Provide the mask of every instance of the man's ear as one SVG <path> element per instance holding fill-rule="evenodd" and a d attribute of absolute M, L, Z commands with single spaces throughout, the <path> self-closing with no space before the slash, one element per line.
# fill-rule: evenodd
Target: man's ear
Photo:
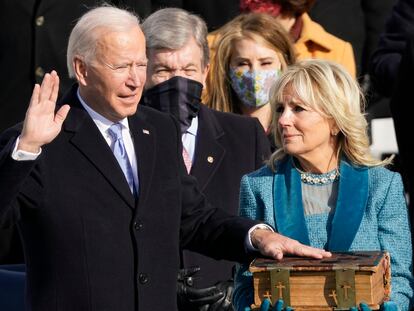
<path fill-rule="evenodd" d="M 77 80 L 80 85 L 85 86 L 87 85 L 87 77 L 88 73 L 87 70 L 87 66 L 85 62 L 79 57 L 75 56 L 73 60 L 72 65 L 74 69 L 75 75 Z"/>

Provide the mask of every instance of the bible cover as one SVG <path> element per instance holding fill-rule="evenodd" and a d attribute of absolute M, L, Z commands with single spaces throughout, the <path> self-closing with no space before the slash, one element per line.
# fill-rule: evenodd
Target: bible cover
<path fill-rule="evenodd" d="M 269 298 L 273 304 L 280 298 L 284 300 L 286 306 L 294 307 L 295 311 L 306 310 L 346 310 L 363 302 L 367 303 L 372 310 L 378 310 L 381 303 L 389 299 L 391 288 L 390 258 L 388 252 L 374 251 L 359 251 L 357 252 L 344 252 L 332 253 L 332 258 L 316 259 L 297 257 L 285 257 L 280 261 L 262 258 L 256 258 L 250 265 L 249 270 L 253 273 L 254 291 L 254 302 L 252 309 L 259 309 L 263 299 Z"/>

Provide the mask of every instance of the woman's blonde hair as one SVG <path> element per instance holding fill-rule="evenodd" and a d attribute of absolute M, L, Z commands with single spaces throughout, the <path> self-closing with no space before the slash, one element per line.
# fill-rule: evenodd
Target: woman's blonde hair
<path fill-rule="evenodd" d="M 342 66 L 330 61 L 313 59 L 301 61 L 289 67 L 278 80 L 271 91 L 270 101 L 272 112 L 272 130 L 277 146 L 282 146 L 281 135 L 277 127 L 280 114 L 277 110 L 278 104 L 283 103 L 285 95 L 288 93 L 295 97 L 306 105 L 319 112 L 325 117 L 333 119 L 338 130 L 337 139 L 337 153 L 338 157 L 343 154 L 355 165 L 362 166 L 376 166 L 390 164 L 391 158 L 381 161 L 373 157 L 369 150 L 369 140 L 367 132 L 368 125 L 364 113 L 365 102 L 362 93 L 358 84 Z M 275 171 L 275 161 L 281 159 L 286 155 L 282 147 L 273 153 L 267 163 Z"/>
<path fill-rule="evenodd" d="M 211 56 L 210 69 L 206 83 L 206 92 L 203 100 L 209 107 L 219 111 L 241 113 L 238 103 L 233 94 L 228 74 L 229 70 L 231 56 L 235 42 L 247 38 L 256 41 L 261 40 L 270 48 L 274 49 L 278 54 L 282 63 L 286 66 L 295 62 L 296 58 L 293 45 L 288 34 L 280 24 L 271 15 L 255 13 L 239 15 L 209 36 L 214 36 L 213 42 L 210 46 Z"/>

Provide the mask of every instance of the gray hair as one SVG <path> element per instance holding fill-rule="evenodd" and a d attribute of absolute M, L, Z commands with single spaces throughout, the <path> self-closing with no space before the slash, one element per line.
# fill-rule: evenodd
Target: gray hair
<path fill-rule="evenodd" d="M 203 57 L 202 62 L 202 66 L 207 66 L 209 62 L 209 49 L 207 39 L 207 35 L 208 33 L 206 24 L 203 19 L 182 9 L 176 8 L 164 8 L 155 12 L 146 18 L 142 24 L 142 29 L 146 39 L 147 47 L 147 51 L 154 49 L 164 49 L 177 50 L 185 46 L 189 40 L 193 37 L 200 48 L 201 48 Z"/>
<path fill-rule="evenodd" d="M 104 5 L 90 10 L 86 13 L 78 20 L 71 33 L 69 39 L 67 51 L 67 64 L 69 77 L 74 78 L 75 76 L 73 65 L 73 61 L 75 57 L 81 57 L 86 64 L 95 58 L 97 44 L 103 31 L 118 32 L 128 31 L 132 27 L 139 26 L 139 18 L 134 13 L 108 5 Z"/>

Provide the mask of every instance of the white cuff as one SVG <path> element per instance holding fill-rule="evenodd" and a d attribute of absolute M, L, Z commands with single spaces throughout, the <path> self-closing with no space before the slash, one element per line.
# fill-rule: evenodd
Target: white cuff
<path fill-rule="evenodd" d="M 19 161 L 32 161 L 37 159 L 40 154 L 41 154 L 42 150 L 41 147 L 38 153 L 33 153 L 21 150 L 17 150 L 17 147 L 19 142 L 20 136 L 19 136 L 16 140 L 11 156 L 14 160 Z"/>
<path fill-rule="evenodd" d="M 275 232 L 274 231 L 272 227 L 268 225 L 263 223 L 264 224 L 258 224 L 249 229 L 248 233 L 246 237 L 245 242 L 246 250 L 252 252 L 254 251 L 258 251 L 258 249 L 253 246 L 251 239 L 251 235 L 254 230 L 258 229 L 262 229 L 269 230 L 273 232 Z"/>

